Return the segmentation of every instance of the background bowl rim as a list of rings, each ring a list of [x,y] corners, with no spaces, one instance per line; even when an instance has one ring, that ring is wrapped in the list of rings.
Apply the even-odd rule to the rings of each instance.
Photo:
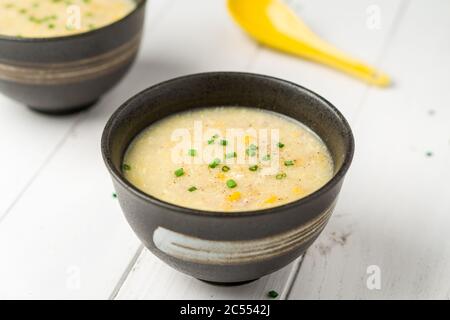
[[[351,164],[353,158],[355,146],[354,137],[349,123],[338,109],[326,99],[309,89],[290,81],[271,76],[261,74],[245,72],[223,71],[205,72],[192,74],[181,76],[164,81],[149,87],[131,97],[125,102],[111,115],[104,128],[101,139],[101,148],[102,156],[108,170],[114,179],[121,184],[122,187],[144,201],[165,209],[179,213],[197,216],[203,216],[225,218],[234,218],[264,215],[276,213],[300,206],[312,201],[323,195],[331,189],[343,179]],[[109,144],[113,126],[117,118],[127,109],[129,105],[140,99],[155,89],[180,81],[185,81],[191,79],[223,75],[230,75],[240,77],[253,77],[272,81],[285,86],[289,86],[301,91],[331,110],[347,131],[346,139],[348,144],[348,148],[345,153],[342,165],[329,181],[320,188],[305,197],[296,200],[279,206],[259,210],[239,211],[214,211],[195,209],[181,206],[161,200],[142,191],[126,180],[121,172],[117,170],[112,162]]]
[[[120,19],[104,26],[88,31],[71,35],[58,36],[54,37],[23,37],[9,36],[0,34],[0,41],[14,42],[25,43],[48,43],[62,41],[71,40],[81,38],[103,31],[112,27],[126,20],[136,13],[139,10],[145,6],[147,0],[133,0],[137,3],[135,8],[126,15]]]

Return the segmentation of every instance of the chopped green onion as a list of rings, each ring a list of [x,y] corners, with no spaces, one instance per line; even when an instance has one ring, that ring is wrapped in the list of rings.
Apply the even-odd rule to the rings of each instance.
[[[265,155],[262,159],[264,161],[269,161],[271,158],[270,154]]]
[[[194,186],[190,187],[188,190],[189,192],[193,192],[197,190],[198,189]]]
[[[188,151],[188,155],[193,156],[191,157],[195,157],[197,155],[197,151],[194,149],[189,149]]]
[[[131,170],[131,166],[127,164],[123,164],[122,167],[122,168],[124,171],[128,171]]]
[[[274,290],[270,290],[272,291],[269,291],[267,295],[269,298],[273,298],[273,299],[277,298],[279,294],[275,291]]]
[[[185,173],[183,168],[178,168],[180,169],[177,169],[174,173],[176,177],[180,177],[184,175],[184,173]]]
[[[229,152],[231,153],[227,153],[226,156],[227,160],[229,158],[235,158],[237,157],[237,153],[235,152]]]
[[[276,175],[276,179],[279,180],[280,180],[287,177],[287,174],[285,173],[280,173]]]
[[[221,160],[218,158],[214,159],[209,165],[209,167],[214,169],[215,168],[220,164]]]
[[[279,148],[283,148],[285,145],[282,143],[280,142],[277,144]]]
[[[223,172],[228,172],[230,169],[231,168],[227,166],[223,166],[222,169]]]
[[[228,143],[228,141],[226,140],[221,140],[220,143],[222,146],[226,146]]]
[[[294,165],[294,161],[292,160],[286,160],[285,162],[284,160],[284,165],[287,166],[293,166]]]
[[[216,139],[220,136],[217,134],[213,135],[207,142],[209,145],[213,144],[215,142],[215,138]]]
[[[226,182],[226,183],[229,189],[230,188],[234,188],[238,185],[237,184],[234,180],[231,179]]]
[[[249,156],[255,156],[256,154],[256,150],[259,148],[255,145],[253,144],[252,143],[246,151],[246,154]]]
[[[112,193],[112,197],[115,198],[117,198],[117,194],[116,193]]]
[[[256,165],[252,165],[254,166],[250,166],[249,169],[250,171],[254,171],[253,172],[258,170],[258,166]]]

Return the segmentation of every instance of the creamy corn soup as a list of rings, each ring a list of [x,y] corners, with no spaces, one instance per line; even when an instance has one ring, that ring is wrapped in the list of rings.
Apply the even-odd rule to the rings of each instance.
[[[304,197],[320,188],[333,177],[333,161],[327,148],[318,136],[301,123],[279,114],[258,109],[238,107],[219,107],[215,108],[199,109],[173,115],[153,124],[136,137],[125,154],[122,170],[127,180],[144,192],[164,201],[184,207],[212,211],[245,211],[263,209],[282,205]]]
[[[85,32],[105,26],[121,19],[133,10],[136,6],[135,1],[131,0],[0,0],[0,35],[4,35],[31,38],[41,38],[62,36]]]

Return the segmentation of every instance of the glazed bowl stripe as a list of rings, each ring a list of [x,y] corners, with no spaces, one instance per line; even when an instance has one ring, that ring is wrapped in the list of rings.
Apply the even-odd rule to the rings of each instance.
[[[0,61],[0,79],[18,83],[27,84],[52,85],[59,84],[67,84],[95,78],[113,72],[133,59],[139,48],[142,34],[138,33],[131,39],[120,46],[106,53],[89,58],[70,62],[60,63],[22,63],[11,61]]]

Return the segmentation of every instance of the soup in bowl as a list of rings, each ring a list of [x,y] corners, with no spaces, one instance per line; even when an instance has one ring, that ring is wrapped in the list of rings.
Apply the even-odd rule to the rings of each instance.
[[[178,78],[149,88],[129,100],[113,114],[106,127],[102,139],[102,151],[105,162],[112,176],[120,204],[130,225],[147,248],[164,261],[179,270],[204,281],[233,284],[251,281],[281,268],[303,254],[322,231],[331,215],[346,172],[351,162],[354,145],[351,131],[344,117],[327,101],[311,91],[292,83],[267,76],[244,73],[221,72],[200,74]]]
[[[121,19],[134,10],[136,6],[136,2],[132,0],[73,0],[69,1],[57,0],[0,0],[0,35],[29,38],[46,38],[71,35],[85,32],[97,29],[113,23]]]
[[[100,97],[114,86],[126,73],[134,61],[140,45],[145,14],[145,0],[78,0],[64,1],[44,0],[40,1],[24,0],[0,0],[0,92],[30,107],[35,110],[51,114],[60,114],[76,112],[93,105]]]
[[[274,207],[297,200],[312,193],[327,183],[333,175],[333,163],[332,158],[324,142],[311,130],[294,119],[264,109],[228,106],[196,109],[167,117],[151,125],[135,138],[124,157],[123,174],[128,181],[142,191],[164,201],[180,206],[199,210],[216,211],[248,211]]]

